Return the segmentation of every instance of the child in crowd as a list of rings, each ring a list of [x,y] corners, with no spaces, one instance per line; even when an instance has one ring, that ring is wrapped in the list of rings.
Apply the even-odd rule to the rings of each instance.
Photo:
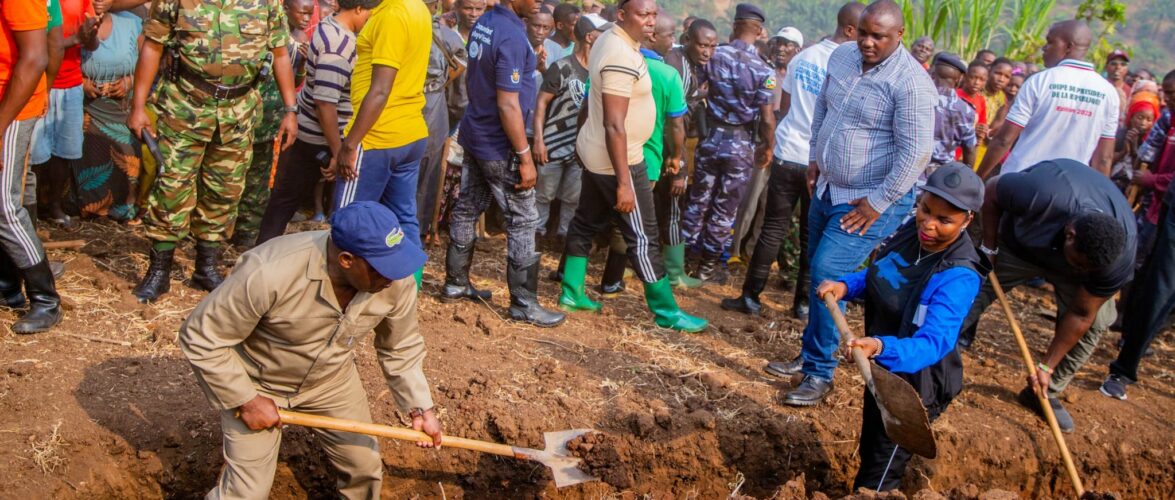
[[[1007,98],[1007,102],[1010,106],[1015,99],[1026,78],[1024,74],[1018,74],[1014,73],[1008,83],[1004,90]]]
[[[988,110],[983,90],[986,86],[989,74],[989,67],[977,61],[970,63],[958,90],[958,95],[971,105],[976,113],[975,131],[980,143],[986,139],[988,131]]]
[[[1010,100],[1006,94],[1005,90],[1013,75],[1014,67],[1009,59],[1001,57],[996,59],[989,69],[989,76],[982,92],[984,99],[987,113],[986,136],[991,137],[1003,123],[1009,108]],[[986,137],[980,143],[977,152],[976,163],[981,162],[986,152],[987,146],[987,141]]]

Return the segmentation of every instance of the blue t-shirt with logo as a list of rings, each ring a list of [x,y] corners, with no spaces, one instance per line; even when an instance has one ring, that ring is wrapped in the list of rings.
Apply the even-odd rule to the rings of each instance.
[[[490,161],[507,159],[512,150],[499,117],[496,91],[501,90],[518,93],[520,105],[525,123],[531,122],[537,95],[535,81],[532,77],[536,69],[537,59],[528,41],[523,21],[509,9],[498,4],[481,16],[473,28],[467,46],[469,61],[467,73],[467,87],[469,102],[460,126],[459,144],[476,159]]]

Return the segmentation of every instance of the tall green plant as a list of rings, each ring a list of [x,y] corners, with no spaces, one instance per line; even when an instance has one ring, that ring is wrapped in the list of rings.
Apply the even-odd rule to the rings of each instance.
[[[965,57],[973,56],[977,51],[991,46],[1002,33],[1001,27],[1006,0],[899,0],[906,20],[907,37],[911,40],[924,36],[928,36],[935,40],[937,48],[959,54]]]
[[[964,57],[971,57],[980,50],[1006,44],[1006,55],[1017,58],[1026,58],[1036,53],[1043,43],[1043,35],[1049,24],[1052,11],[1057,0],[898,0],[906,19],[907,35],[909,41],[926,35],[934,39],[939,49],[957,53]]]
[[[1044,44],[1044,35],[1052,22],[1051,13],[1056,4],[1056,0],[1012,0],[1012,14],[1011,21],[1006,25],[1005,32],[1008,38],[1008,45],[1005,51],[1007,57],[1019,60],[1038,61],[1040,57],[1040,49]]]

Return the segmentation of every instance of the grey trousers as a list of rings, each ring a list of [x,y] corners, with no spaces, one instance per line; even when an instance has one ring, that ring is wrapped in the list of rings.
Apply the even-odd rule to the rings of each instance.
[[[997,257],[995,272],[1005,292],[1009,292],[1017,286],[1037,277],[1042,277],[1054,287],[1058,318],[1064,315],[1081,285],[1064,276],[1060,276],[1024,260],[1009,252],[1003,252]],[[1104,303],[1098,311],[1090,328],[1054,369],[1050,382],[1050,397],[1062,392],[1095,351],[1100,340],[1117,316],[1115,301],[1111,298]],[[985,281],[963,325],[963,332],[974,326],[986,308],[996,299],[994,290],[990,281]],[[1012,332],[999,332],[1010,336]]]
[[[765,213],[767,196],[767,185],[771,172],[770,168],[759,169],[755,168],[747,188],[747,192],[739,206],[734,227],[734,236],[731,244],[730,255],[734,257],[751,256],[761,233]],[[747,243],[744,249],[743,243],[744,239]]]
[[[3,133],[2,170],[0,170],[0,248],[19,269],[26,269],[41,262],[45,257],[43,247],[36,233],[29,214],[25,207],[26,197],[25,184],[28,167],[28,158],[34,127],[37,118],[14,122]]]
[[[423,237],[432,231],[432,220],[438,201],[438,191],[444,175],[443,155],[445,142],[448,137],[449,127],[447,103],[445,92],[425,93],[426,102],[423,113],[429,132],[424,155],[421,161],[416,194],[417,219],[420,225],[420,233]]]
[[[536,206],[539,218],[538,225],[538,233],[545,234],[550,214],[550,203],[556,199],[561,202],[559,214],[559,223],[556,231],[558,235],[565,236],[579,202],[581,186],[582,169],[574,154],[562,159],[554,159],[538,168],[538,177],[536,187]]]

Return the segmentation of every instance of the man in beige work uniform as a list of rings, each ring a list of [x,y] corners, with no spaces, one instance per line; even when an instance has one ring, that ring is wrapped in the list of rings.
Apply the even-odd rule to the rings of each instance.
[[[277,407],[313,414],[371,422],[368,402],[351,351],[372,331],[380,365],[399,409],[412,415],[413,427],[434,437],[432,442],[417,443],[424,448],[441,444],[441,430],[422,368],[425,350],[416,315],[416,286],[411,274],[427,260],[423,251],[405,237],[394,214],[377,202],[356,202],[334,213],[331,230],[307,232],[276,238],[244,254],[227,280],[204,299],[180,328],[180,345],[209,401],[221,412],[225,464],[217,484],[206,498],[266,498],[272,485],[282,432]],[[317,430],[329,459],[339,471],[338,487],[342,496],[352,499],[379,497],[383,470],[376,438],[345,432]]]

